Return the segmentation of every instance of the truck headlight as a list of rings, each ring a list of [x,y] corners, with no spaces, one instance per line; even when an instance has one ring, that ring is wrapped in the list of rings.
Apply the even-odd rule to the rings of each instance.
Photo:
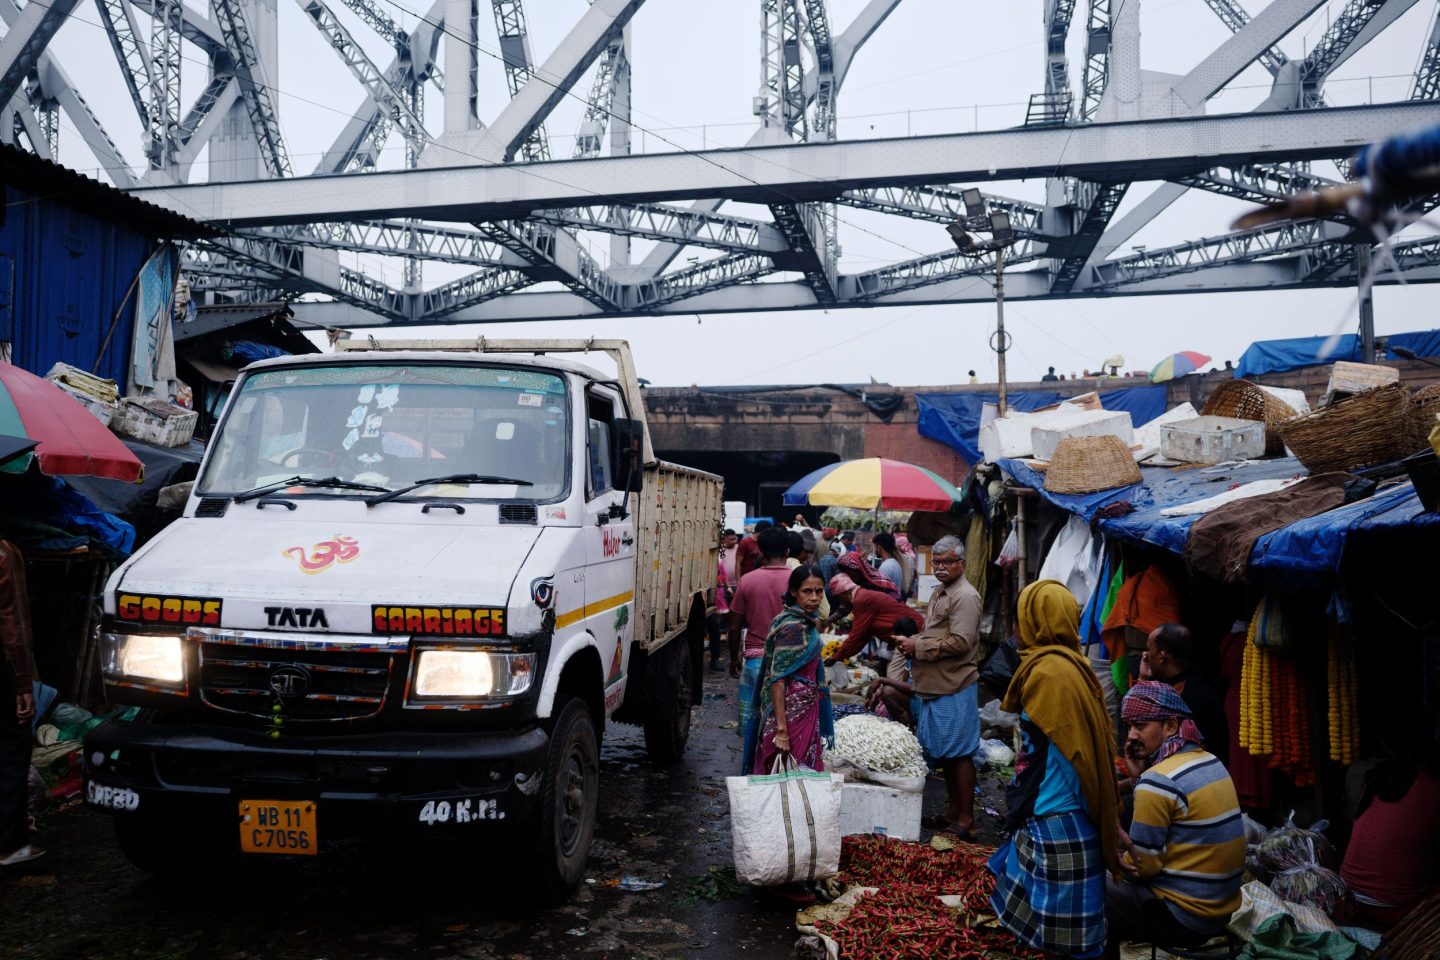
[[[183,637],[172,634],[132,634],[104,633],[104,672],[108,675],[129,679],[179,685],[184,683],[184,654]]]
[[[534,653],[501,653],[485,651],[431,649],[419,651],[412,692],[416,698],[474,698],[515,696],[527,692],[533,680],[535,659]]]

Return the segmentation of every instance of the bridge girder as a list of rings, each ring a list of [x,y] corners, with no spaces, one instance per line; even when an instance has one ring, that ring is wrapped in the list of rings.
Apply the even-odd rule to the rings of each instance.
[[[644,0],[592,0],[550,53],[535,52],[519,0],[437,0],[408,32],[375,0],[299,0],[300,8],[354,76],[358,109],[310,175],[295,171],[281,133],[282,70],[260,34],[260,0],[210,0],[211,17],[180,0],[96,0],[143,136],[140,170],[130,168],[103,124],[48,46],[78,0],[43,5],[1,0],[0,85],[6,88],[0,134],[55,154],[61,110],[116,184],[143,199],[231,231],[185,261],[199,288],[325,295],[359,323],[461,322],[983,301],[991,297],[986,263],[947,252],[909,257],[862,272],[847,271],[840,237],[865,222],[981,225],[989,215],[1008,215],[1017,245],[1007,253],[1007,297],[1026,299],[1342,285],[1355,282],[1355,224],[1343,215],[1251,235],[1190,240],[1130,255],[1122,246],[1189,190],[1262,203],[1339,182],[1310,169],[1310,163],[1342,160],[1362,144],[1440,122],[1440,26],[1415,45],[1419,67],[1407,102],[1341,108],[1326,104],[1322,87],[1355,52],[1401,20],[1416,0],[1348,0],[1308,51],[1321,0],[1271,0],[1252,15],[1233,0],[1205,0],[1232,33],[1160,96],[1139,89],[1138,1],[1088,0],[1080,17],[1074,0],[1046,0],[1042,27],[1046,53],[1041,102],[1004,129],[880,140],[845,140],[839,107],[845,79],[865,43],[904,0],[869,0],[845,29],[834,29],[825,0],[758,0],[762,33],[757,134],[742,148],[634,154],[629,100],[632,77],[644,79],[644,52],[631,50],[629,26]],[[234,116],[244,118],[265,180],[193,183],[194,162]],[[1207,104],[1257,61],[1276,79],[1271,97],[1251,114],[1206,115]],[[507,102],[487,125],[476,114],[476,52],[498,42]],[[543,124],[566,96],[584,102],[584,115],[571,159],[556,159]],[[1410,283],[1437,279],[1436,238],[1407,238],[1395,260]],[[1045,181],[1045,200],[1014,200],[970,191],[994,181]],[[209,75],[184,111],[177,62],[186,57],[209,63]],[[421,289],[420,262],[464,264],[472,274]],[[445,93],[444,130],[427,131],[422,103],[425,85]],[[404,264],[405,284],[396,291],[367,274],[367,262]],[[388,65],[365,53],[365,29],[395,53]],[[1120,205],[1138,181],[1162,183],[1138,204]],[[405,139],[403,166],[381,157],[392,136]],[[762,215],[731,216],[719,210],[729,200],[753,204]],[[652,244],[643,261],[630,264],[631,241]],[[1080,32],[1082,55],[1071,65],[1072,32]]]

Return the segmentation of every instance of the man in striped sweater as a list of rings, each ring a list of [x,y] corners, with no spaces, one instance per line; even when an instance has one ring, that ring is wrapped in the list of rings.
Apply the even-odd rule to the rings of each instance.
[[[1223,764],[1205,749],[1188,707],[1173,687],[1153,680],[1133,685],[1122,703],[1122,717],[1128,727],[1126,752],[1147,767],[1135,787],[1135,813],[1129,836],[1121,834],[1123,881],[1109,880],[1106,899],[1112,952],[1124,941],[1136,940],[1177,947],[1195,946],[1221,933],[1239,902],[1245,850],[1244,831],[1235,788]]]

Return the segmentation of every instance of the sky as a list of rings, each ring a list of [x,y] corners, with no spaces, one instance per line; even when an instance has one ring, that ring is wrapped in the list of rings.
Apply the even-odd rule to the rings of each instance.
[[[936,385],[964,382],[969,369],[993,381],[997,358],[987,345],[996,317],[993,304],[928,306],[407,329],[400,336],[620,337],[631,341],[640,374],[660,386],[834,382]],[[1022,124],[1029,95],[1044,88],[1041,0],[997,4],[977,0],[904,0],[858,55],[838,99],[840,139],[994,130]],[[1097,368],[1107,357],[1123,354],[1125,370],[1147,369],[1172,352],[1197,349],[1221,365],[1258,339],[1350,332],[1358,323],[1354,290],[1327,290],[1006,302],[1006,327],[1015,340],[1006,358],[1011,380],[1038,379],[1049,365],[1066,374]],[[647,0],[632,21],[636,153],[742,145],[756,128],[750,105],[759,85],[759,4],[754,0]],[[288,149],[296,170],[310,170],[361,99],[360,88],[296,3],[278,2],[279,68],[271,74]],[[81,5],[51,47],[132,165],[141,160],[141,129],[93,6]],[[1404,99],[1436,11],[1435,0],[1419,0],[1396,23],[1337,70],[1326,87],[1327,102],[1341,105]],[[1142,69],[1183,75],[1229,35],[1202,0],[1111,0],[1116,5],[1141,2]],[[941,226],[841,208],[841,271],[861,272],[950,247]],[[1155,248],[1224,233],[1244,204],[1191,191],[1127,244]],[[1381,287],[1375,295],[1376,329],[1380,335],[1440,326],[1433,294],[1423,287]],[[541,61],[585,10],[585,0],[527,0],[532,50]],[[494,117],[507,97],[493,26],[482,15],[479,58],[480,118]],[[1269,93],[1269,74],[1254,64],[1207,106],[1210,114],[1248,111]],[[546,121],[553,156],[570,156],[589,78]],[[1331,0],[1279,44],[1288,56],[1301,58],[1318,40],[1343,0]],[[61,128],[60,161],[95,175],[105,175],[67,119]],[[207,79],[203,53],[186,44],[181,102],[192,101]],[[335,0],[341,18],[377,63],[390,59],[385,43]],[[346,262],[399,287],[399,261],[347,256]],[[405,27],[417,24],[424,0],[374,0]],[[1043,181],[983,185],[995,194],[1041,202]],[[838,35],[864,5],[863,0],[828,0],[832,29]],[[1079,87],[1081,23],[1087,5],[1078,3],[1071,43],[1072,86]],[[464,268],[427,264],[426,287],[457,278]],[[438,132],[442,97],[432,87],[426,102],[427,125]],[[403,167],[403,148],[397,135],[383,155],[382,168]],[[1116,215],[1121,216],[1156,185],[1135,184]],[[766,212],[732,202],[724,211],[766,217]],[[608,237],[586,235],[597,255],[607,250]],[[632,256],[642,258],[649,246],[637,241]]]

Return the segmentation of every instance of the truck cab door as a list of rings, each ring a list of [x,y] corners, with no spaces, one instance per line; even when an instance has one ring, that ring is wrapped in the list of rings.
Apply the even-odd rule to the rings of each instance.
[[[597,641],[605,671],[605,706],[607,714],[622,702],[627,675],[630,641],[634,634],[636,542],[634,512],[638,498],[616,488],[617,464],[616,421],[624,416],[618,393],[604,386],[591,386],[585,396],[585,486],[584,535],[587,563],[585,585],[586,623]]]

